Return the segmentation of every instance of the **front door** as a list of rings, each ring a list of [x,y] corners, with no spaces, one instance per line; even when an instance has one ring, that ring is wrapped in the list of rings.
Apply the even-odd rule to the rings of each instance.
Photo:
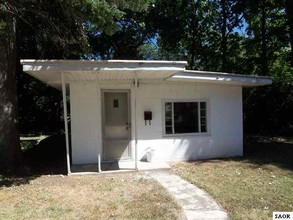
[[[129,95],[129,91],[119,91],[109,90],[107,91],[103,91],[103,153],[103,160],[125,160],[131,158],[130,145],[130,126]]]

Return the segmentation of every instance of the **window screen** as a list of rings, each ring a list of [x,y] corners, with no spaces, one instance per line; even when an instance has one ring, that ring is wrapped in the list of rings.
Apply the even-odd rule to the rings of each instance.
[[[165,102],[165,134],[173,134],[196,133],[203,133],[207,132],[207,106],[206,102]]]

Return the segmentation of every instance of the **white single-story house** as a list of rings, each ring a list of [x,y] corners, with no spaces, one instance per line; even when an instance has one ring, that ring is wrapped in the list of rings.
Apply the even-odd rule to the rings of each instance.
[[[66,102],[66,96],[70,97],[70,135],[67,121],[65,124],[68,170],[70,174],[70,164],[99,164],[104,161],[125,160],[139,161],[145,156],[147,151],[152,150],[154,159],[161,161],[190,160],[236,156],[241,156],[243,152],[242,93],[242,87],[260,86],[271,84],[272,80],[268,77],[232,74],[215,72],[186,70],[187,61],[155,61],[121,60],[93,61],[85,60],[21,60],[23,71],[51,86],[63,91],[64,118],[68,117]]]

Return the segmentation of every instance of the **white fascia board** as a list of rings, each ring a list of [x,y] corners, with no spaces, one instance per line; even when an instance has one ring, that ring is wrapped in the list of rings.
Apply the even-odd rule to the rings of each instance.
[[[115,71],[124,70],[130,71],[149,70],[176,70],[180,71],[185,70],[185,66],[187,65],[187,61],[152,61],[130,60],[110,60],[106,61],[86,60],[21,60],[21,64],[23,65],[23,71],[27,72],[36,71],[59,71],[64,72],[87,71],[107,71],[111,70]]]
[[[241,75],[237,74],[219,73],[215,72],[195,71],[183,71],[183,72],[175,74],[167,80],[178,81],[200,82],[226,84],[230,84],[244,86],[255,86],[268,85],[272,83],[272,79],[269,77],[263,76]]]
[[[56,86],[57,82],[60,82],[60,75],[62,72],[67,74],[82,73],[86,74],[89,73],[103,73],[118,72],[125,74],[136,73],[144,78],[143,72],[148,73],[146,78],[150,78],[149,73],[157,72],[159,76],[155,78],[163,77],[168,81],[198,83],[210,83],[231,85],[244,86],[254,86],[267,85],[272,83],[272,79],[269,77],[259,76],[243,75],[227,73],[203,71],[185,70],[187,63],[186,61],[158,61],[124,60],[107,60],[103,61],[89,60],[21,60],[21,64],[23,65],[23,70],[33,76],[48,84]],[[83,80],[82,76],[80,80]],[[115,81],[115,78],[111,79]]]
[[[66,64],[74,63],[72,64],[81,63],[101,63],[99,64],[108,63],[121,63],[125,64],[125,63],[144,64],[176,64],[187,65],[187,61],[175,61],[157,60],[68,60],[64,59],[58,60],[59,59],[45,60],[26,59],[22,59],[19,61],[23,64],[28,63],[68,63]]]

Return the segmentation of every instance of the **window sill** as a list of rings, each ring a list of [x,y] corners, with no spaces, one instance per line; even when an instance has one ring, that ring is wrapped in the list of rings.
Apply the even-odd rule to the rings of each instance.
[[[194,136],[192,137],[205,136],[211,136],[211,133],[182,133],[180,134],[163,134],[163,138],[167,138],[178,137],[183,137],[187,136],[190,137]]]

